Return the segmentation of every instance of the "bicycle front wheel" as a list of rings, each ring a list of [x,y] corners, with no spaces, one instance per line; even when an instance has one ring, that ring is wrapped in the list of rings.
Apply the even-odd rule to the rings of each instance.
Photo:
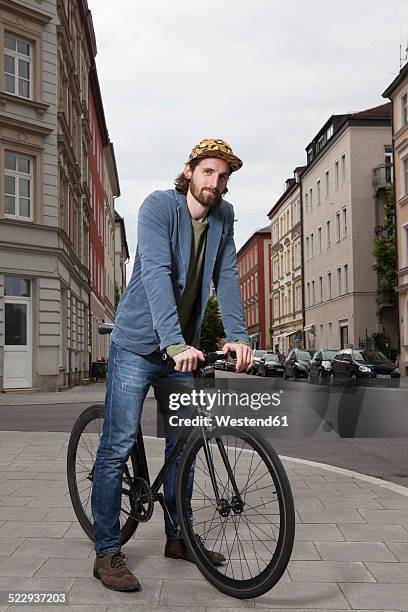
[[[293,547],[295,530],[295,517],[292,493],[284,467],[272,446],[257,433],[238,428],[222,428],[206,432],[208,451],[206,455],[202,432],[193,433],[187,441],[179,469],[177,492],[178,513],[183,537],[189,552],[202,574],[221,592],[242,599],[258,597],[271,589],[279,580],[287,567]],[[216,566],[208,560],[205,549],[223,554],[226,561]],[[190,471],[195,464],[195,475],[190,503],[191,479],[189,484]],[[218,491],[217,501],[211,475],[212,470]]]

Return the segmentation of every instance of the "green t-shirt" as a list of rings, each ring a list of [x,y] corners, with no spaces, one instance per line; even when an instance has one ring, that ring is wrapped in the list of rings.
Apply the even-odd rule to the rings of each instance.
[[[185,287],[178,306],[178,312],[181,329],[185,342],[171,345],[165,349],[170,358],[187,349],[193,340],[197,311],[200,305],[200,298],[205,257],[205,253],[207,238],[208,222],[208,218],[201,220],[197,220],[191,219],[192,231],[191,253]]]

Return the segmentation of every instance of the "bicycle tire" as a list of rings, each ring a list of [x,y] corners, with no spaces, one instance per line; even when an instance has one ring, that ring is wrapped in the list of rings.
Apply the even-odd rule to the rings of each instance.
[[[177,483],[177,504],[182,536],[189,552],[201,573],[220,591],[230,596],[242,599],[259,597],[269,591],[279,580],[285,571],[290,559],[293,547],[295,532],[295,515],[293,498],[288,478],[282,463],[273,447],[264,439],[255,432],[238,428],[228,427],[207,432],[207,436],[216,440],[217,436],[238,438],[251,446],[258,454],[264,462],[273,480],[279,504],[279,536],[276,542],[276,548],[268,565],[256,576],[238,580],[225,575],[222,570],[225,566],[214,566],[209,562],[201,544],[195,532],[194,519],[190,520],[190,511],[188,503],[188,477],[192,464],[196,461],[198,454],[203,447],[203,440],[201,432],[192,433],[186,443],[180,465]],[[255,558],[257,556],[254,545]],[[244,522],[249,520],[244,518]]]
[[[85,409],[78,417],[73,427],[69,441],[67,456],[67,477],[70,496],[73,508],[80,525],[91,540],[95,541],[92,522],[90,516],[87,512],[88,504],[90,508],[91,489],[88,494],[86,508],[84,506],[78,486],[82,482],[87,479],[86,475],[82,480],[78,481],[77,477],[78,449],[83,432],[93,421],[104,420],[104,404],[94,404]],[[132,536],[135,532],[139,524],[137,520],[129,516],[124,520],[121,512],[121,545],[125,544]],[[134,476],[140,474],[139,466],[134,449],[132,449],[128,462],[128,468],[130,460]],[[81,464],[82,472],[91,471],[95,458],[92,457],[88,465],[83,462],[87,459],[81,458]],[[102,428],[100,423],[96,429],[96,434],[101,434]],[[91,446],[90,451],[95,450],[96,446],[91,441]]]

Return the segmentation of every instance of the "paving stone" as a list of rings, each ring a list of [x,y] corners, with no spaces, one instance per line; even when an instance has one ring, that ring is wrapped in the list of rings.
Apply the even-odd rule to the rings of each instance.
[[[28,505],[31,501],[33,498],[29,497],[23,498],[25,497],[15,497],[11,495],[0,499],[0,507],[19,507],[19,508],[28,506]]]
[[[21,545],[17,548],[13,554],[16,557],[74,557],[80,559],[86,559],[94,548],[93,543],[88,539],[80,539],[42,538],[26,538]]]
[[[355,509],[357,510],[365,508],[368,509],[382,509],[380,502],[373,498],[359,497],[344,497],[340,499],[337,497],[320,497],[320,501],[325,508],[332,509],[340,508],[349,509]]]
[[[408,584],[408,563],[385,563],[369,562],[366,563],[367,567],[379,583],[385,583],[398,584],[396,583]]]
[[[0,556],[6,556],[10,555],[20,546],[24,539],[20,538],[0,538]]]
[[[368,523],[375,524],[381,524],[385,525],[394,524],[401,525],[408,524],[408,513],[406,509],[394,510],[384,510],[386,509],[378,510],[366,510],[362,509],[361,513]]]
[[[383,561],[394,562],[398,559],[383,542],[335,542],[337,543],[326,542],[322,543],[315,543],[316,548],[322,559],[330,561]]]
[[[356,524],[352,525],[341,524],[338,529],[343,533],[346,540],[351,541],[358,541],[362,542],[367,541],[381,541],[386,543],[391,542],[408,542],[408,531],[399,525],[375,525],[371,524],[357,525]],[[324,541],[326,538],[313,538],[319,541]]]
[[[182,602],[177,606],[153,606],[137,605],[137,609],[134,603],[133,606],[126,605],[108,606],[107,612],[178,612],[181,610],[187,612],[191,610],[193,612],[206,612],[206,608],[201,606],[196,606],[192,607],[190,606],[184,607]],[[228,612],[231,612],[231,608],[228,608]],[[214,612],[214,608],[210,609]],[[217,607],[217,612],[219,610]]]
[[[64,508],[51,508],[47,513],[47,510],[45,515],[44,520],[49,521],[76,521],[77,519],[74,511],[71,506],[71,508],[62,507]],[[1,509],[0,514],[1,516]]]
[[[292,560],[320,560],[319,554],[314,544],[311,542],[299,540],[295,540],[294,546],[291,557]]]
[[[31,498],[27,506],[35,508],[49,508],[47,509],[56,508],[72,508],[72,503],[70,497],[66,495],[58,494],[52,495],[35,498]],[[13,498],[11,496],[9,499]]]
[[[94,560],[88,557],[84,558],[73,557],[56,557],[48,558],[44,564],[39,569],[36,573],[36,577],[70,577],[74,578],[79,577],[88,577],[92,576]]]
[[[310,583],[279,583],[267,594],[256,599],[255,602],[255,609],[260,608],[280,608],[293,610],[299,608],[306,610],[323,610],[326,612],[330,609],[337,610],[344,610],[349,609],[348,603],[337,585],[332,583]]]
[[[21,485],[20,486],[20,481],[9,480],[1,482],[0,485],[0,496],[2,497],[10,495],[12,493],[18,489]]]
[[[349,510],[339,508],[341,509],[332,509],[316,510],[300,509],[299,513],[304,523],[330,523],[335,524],[345,523],[349,524],[354,523],[365,523],[365,520],[357,510]]]
[[[62,537],[69,527],[71,523],[57,522],[48,522],[44,521],[30,522],[25,522],[7,521],[0,529],[0,537],[11,537],[15,536],[26,537],[35,537],[42,536],[46,538],[53,537],[58,538]]]
[[[336,525],[332,524],[312,524],[302,523],[297,525],[296,526],[296,540],[311,541],[345,541],[344,537]]]
[[[0,471],[0,483],[5,482],[3,481],[26,480],[30,477],[34,478],[39,475],[38,471],[27,472],[13,471]]]
[[[408,596],[408,584],[392,584],[364,583],[360,584],[356,583],[340,583],[339,585],[348,601],[353,608],[381,610],[390,609],[395,609],[400,610],[407,608]]]
[[[39,578],[35,577],[14,577],[12,581],[12,588],[14,592],[25,592],[29,591],[42,592],[57,592],[61,593],[64,592],[68,593],[74,581],[72,578]],[[10,591],[10,578],[6,577],[0,576],[0,591]],[[14,606],[10,606],[13,612]],[[67,610],[66,605],[64,610]]]
[[[0,556],[0,576],[4,577],[8,576],[13,578],[18,577],[32,577],[35,573],[44,563],[46,559],[38,556],[27,559],[27,558],[8,557]]]
[[[39,521],[45,517],[48,511],[44,509],[11,507],[0,506],[0,520],[11,521],[19,521],[23,522],[30,521]]]
[[[143,580],[142,590],[137,592],[120,592],[107,589],[101,584],[101,582],[93,577],[88,578],[77,578],[69,592],[69,599],[70,605],[75,604],[123,604],[128,603],[133,606],[133,609],[141,603],[156,604],[159,598],[162,580]],[[41,579],[45,581],[51,579]]]
[[[103,604],[99,605],[55,605],[40,606],[30,605],[28,608],[30,612],[44,612],[50,610],[53,612],[107,612],[107,605]],[[27,612],[27,605],[17,606],[14,605],[10,607],[8,612]],[[128,608],[128,611],[130,612],[131,608]],[[133,609],[134,612],[134,606]]]
[[[159,601],[159,605],[164,606],[177,606],[179,602],[183,602],[183,605],[193,609],[193,606],[202,606],[203,602],[211,602],[211,606],[217,609],[222,606],[228,607],[233,605],[233,609],[248,608],[254,608],[254,600],[242,600],[234,598],[231,602],[232,598],[220,592],[208,582],[203,579],[197,580],[188,580],[164,579]]]
[[[408,543],[392,543],[388,542],[387,545],[388,547],[399,560],[404,562],[404,561],[408,562]]]
[[[289,575],[294,582],[302,581],[303,582],[346,582],[373,582],[375,581],[362,562],[339,561],[325,561],[291,561],[288,567]]]
[[[380,499],[379,502],[384,508],[389,509],[395,510],[400,509],[407,509],[408,511],[408,497],[402,499],[400,498],[396,498]]]

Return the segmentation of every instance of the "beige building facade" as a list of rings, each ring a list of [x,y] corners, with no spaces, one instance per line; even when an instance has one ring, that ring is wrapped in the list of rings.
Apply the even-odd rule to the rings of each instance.
[[[391,329],[384,330],[377,298],[378,284],[373,253],[375,230],[378,223],[378,195],[373,186],[373,169],[383,164],[391,145],[391,111],[390,104],[347,115],[333,115],[307,147],[307,165],[302,175],[301,187],[302,193],[305,309],[305,340],[306,348],[336,349],[346,347],[372,346],[372,334],[381,332],[392,333]]]
[[[394,157],[396,220],[397,252],[397,287],[399,311],[399,327],[400,343],[399,366],[402,375],[408,376],[408,63],[401,70],[399,74],[383,94],[392,100],[392,114]]]
[[[292,347],[302,347],[303,337],[303,307],[302,284],[301,221],[301,203],[300,180],[302,168],[295,169],[294,179],[288,179],[285,191],[268,214],[271,224],[271,346],[275,352],[287,354]]]

